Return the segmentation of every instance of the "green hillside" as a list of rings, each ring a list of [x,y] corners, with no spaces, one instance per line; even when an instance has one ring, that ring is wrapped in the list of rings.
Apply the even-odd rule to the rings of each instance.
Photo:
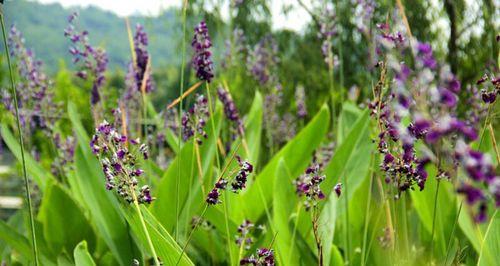
[[[59,61],[63,56],[68,66],[70,65],[70,57],[67,51],[69,43],[62,33],[67,25],[67,16],[77,10],[80,14],[79,21],[80,25],[89,31],[92,43],[105,47],[110,60],[111,69],[123,66],[130,59],[130,51],[124,18],[118,16],[111,12],[94,7],[65,9],[59,4],[42,4],[35,2],[20,0],[6,2],[5,9],[7,25],[15,24],[17,28],[23,32],[28,47],[33,47],[36,53],[45,63],[50,73],[55,71]],[[174,9],[164,10],[158,17],[150,17],[134,16],[130,17],[132,27],[137,23],[143,23],[150,36],[150,47],[154,66],[161,66],[179,63],[180,59],[177,52],[179,44],[179,37],[182,29],[179,25],[178,11]]]

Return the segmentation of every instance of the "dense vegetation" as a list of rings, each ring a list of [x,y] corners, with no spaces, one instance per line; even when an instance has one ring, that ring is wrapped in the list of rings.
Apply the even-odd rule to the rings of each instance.
[[[22,184],[8,193],[25,199],[24,205],[0,221],[0,261],[7,265],[422,265],[494,265],[500,250],[500,192],[498,134],[498,98],[500,93],[499,8],[493,1],[319,1],[311,4],[297,3],[310,14],[311,22],[303,31],[273,30],[269,2],[264,0],[230,1],[229,20],[222,19],[219,1],[186,1],[180,9],[170,8],[156,17],[133,16],[127,20],[94,7],[68,11],[57,5],[46,5],[25,1],[9,1],[1,7],[3,38],[0,74],[1,89],[0,125],[2,151],[0,162],[8,164],[8,173],[0,175],[0,193],[5,193],[8,184]],[[18,162],[4,160],[10,156]]]

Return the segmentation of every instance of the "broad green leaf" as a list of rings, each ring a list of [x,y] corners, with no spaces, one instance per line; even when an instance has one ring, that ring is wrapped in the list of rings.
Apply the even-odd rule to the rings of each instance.
[[[195,154],[195,148],[192,140],[183,145],[181,152],[180,152],[165,172],[157,188],[156,195],[157,199],[152,205],[152,211],[161,223],[169,232],[173,232],[174,227],[181,227],[177,220],[177,211],[181,216],[186,207],[190,206],[190,212],[198,210],[196,207],[191,207],[191,201],[199,201],[192,203],[196,206],[204,203],[203,197],[199,189],[199,175],[198,166]],[[200,156],[205,185],[205,189],[209,189],[208,185],[212,183],[210,179],[211,168],[216,152],[216,141],[217,137],[213,136],[212,123],[208,120],[205,131],[208,133],[208,138],[204,139],[203,143],[200,147]],[[221,106],[217,104],[214,121],[215,127],[215,132],[219,132],[220,128],[221,113]],[[183,216],[190,216],[186,212]],[[178,204],[180,210],[176,210]],[[179,178],[179,171],[182,173]],[[191,194],[191,199],[187,199]]]
[[[456,204],[456,198],[453,193],[448,193],[447,190],[453,190],[453,185],[449,182],[445,180],[441,180],[439,185],[439,189],[437,201],[437,208],[434,232],[435,250],[435,254],[439,256],[444,256],[446,253],[446,249],[452,225],[456,216],[456,212],[455,208]],[[433,225],[435,199],[436,191],[438,187],[438,182],[436,179],[436,171],[435,167],[428,167],[428,178],[423,191],[409,191],[415,209],[425,230],[432,236],[432,223]]]
[[[479,254],[481,250],[481,245],[482,237],[479,229],[470,216],[470,213],[467,211],[468,207],[464,201],[463,204],[462,209],[459,215],[458,223],[460,227],[461,230],[468,239],[477,253]]]
[[[351,102],[345,102],[342,106],[342,110],[340,114],[338,122],[337,135],[337,141],[338,143],[342,143],[345,137],[349,132],[351,128],[355,123],[358,118],[362,112],[362,110]]]
[[[345,139],[336,150],[333,157],[328,165],[325,169],[325,174],[327,177],[321,185],[322,191],[331,191],[336,183],[339,182],[340,178],[345,172],[346,167],[356,151],[356,147],[360,141],[366,134],[369,122],[369,115],[368,110],[365,110],[359,117],[353,126],[349,133]]]
[[[96,159],[92,157],[91,161],[86,161],[81,148],[77,148],[75,154],[75,163],[78,183],[81,191],[84,196],[84,203],[91,215],[90,216],[97,228],[98,235],[102,237],[121,265],[129,265],[133,258],[133,248],[131,244],[126,245],[123,243],[133,243],[129,235],[126,222],[120,215],[118,211],[115,207],[119,204],[114,193],[105,189],[104,178],[101,174],[97,175],[90,169],[101,169]]]
[[[149,211],[146,207],[141,206],[141,212],[150,237],[156,252],[161,261],[166,265],[176,265],[177,261],[180,263],[177,265],[194,265],[188,257],[186,253],[184,253],[181,260],[179,261],[179,259],[182,252],[182,249],[175,241],[167,231],[160,223]],[[144,253],[151,254],[146,235],[142,227],[141,220],[136,208],[132,205],[122,207],[122,210],[133,232],[140,244],[140,246]]]
[[[38,216],[38,219],[42,222],[45,239],[50,249],[56,254],[64,250],[70,252],[81,241],[85,239],[91,243],[95,243],[95,237],[92,229],[86,218],[83,214],[80,208],[69,194],[59,184],[49,184],[44,195]]]
[[[134,247],[133,242],[129,235],[126,222],[124,218],[120,216],[119,207],[119,203],[114,193],[105,189],[105,180],[100,164],[96,158],[91,152],[89,144],[89,138],[82,124],[75,105],[70,102],[68,104],[68,114],[72,124],[73,128],[76,133],[79,146],[76,150],[75,154],[76,182],[83,197],[83,204],[90,213],[91,220],[96,226],[98,235],[102,237],[121,265],[128,265],[132,261]],[[132,243],[127,246],[122,243]]]
[[[283,157],[287,166],[290,171],[291,176],[298,176],[309,164],[312,153],[320,144],[328,129],[329,117],[330,117],[328,109],[325,104],[307,126],[302,130],[278,152],[255,178],[255,181],[248,187],[246,192],[236,198],[242,202],[238,205],[242,206],[242,212],[236,214],[238,218],[235,219],[238,220],[245,218],[255,221],[266,212],[266,207],[269,208],[272,202],[273,189],[274,185],[274,175],[278,166],[279,159]]]
[[[263,103],[262,96],[259,91],[256,91],[253,102],[245,122],[245,139],[250,153],[247,158],[256,168],[259,162],[259,156],[261,144],[261,140],[263,117]]]
[[[43,168],[39,163],[34,160],[29,153],[25,149],[24,155],[26,163],[27,174],[33,177],[36,183],[38,184],[42,191],[45,189],[46,184],[48,180],[56,180],[51,173]],[[1,132],[2,138],[16,158],[21,162],[21,151],[18,139],[15,138],[9,129],[6,124],[2,124],[1,128]]]
[[[0,238],[4,241],[13,249],[20,253],[23,257],[27,258],[32,261],[33,259],[33,254],[30,243],[27,238],[23,235],[18,233],[15,229],[12,228],[8,225],[2,220],[0,220]]]
[[[339,201],[333,190],[334,185],[340,182],[344,182],[345,176],[347,176],[347,185],[350,192],[348,198],[352,198],[356,189],[360,184],[365,176],[368,169],[368,164],[363,162],[368,162],[370,154],[365,150],[369,145],[365,145],[360,148],[359,145],[363,138],[367,141],[369,118],[368,111],[366,110],[360,114],[343,141],[336,150],[330,162],[325,169],[326,180],[321,184],[321,188],[327,196],[326,202],[321,206],[320,223],[320,231],[324,244],[324,260],[327,265],[331,260],[331,247],[335,231],[335,225],[338,214],[339,205]],[[312,228],[310,222],[310,218],[302,216],[299,228],[303,235],[308,235]],[[308,242],[310,246],[314,245],[310,237]],[[343,120],[346,122],[347,118]]]
[[[500,217],[497,210],[495,212],[489,224],[482,244],[478,262],[477,266],[498,265],[498,257],[500,253]]]
[[[297,200],[293,200],[296,196],[293,183],[292,184],[293,179],[289,176],[289,172],[282,157],[279,161],[275,176],[274,186],[273,209],[273,228],[274,234],[278,233],[279,235],[276,240],[276,252],[278,259],[280,265],[299,265],[299,251],[295,246],[295,238],[293,226],[290,222],[291,215],[297,205]]]
[[[74,256],[75,264],[77,266],[92,266],[96,265],[94,261],[87,248],[87,243],[86,241],[82,241],[75,247],[73,255]]]

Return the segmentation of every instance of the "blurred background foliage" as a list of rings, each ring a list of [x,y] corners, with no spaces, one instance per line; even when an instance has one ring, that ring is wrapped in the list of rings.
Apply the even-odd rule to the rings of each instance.
[[[269,1],[261,0],[243,1],[229,21],[222,19],[227,16],[221,8],[222,2],[215,0],[190,1],[191,7],[188,11],[188,30],[201,19],[206,19],[214,44],[216,71],[234,80],[232,91],[243,113],[249,108],[251,97],[241,97],[253,94],[257,85],[248,74],[247,63],[244,59],[227,70],[220,67],[225,47],[224,42],[230,35],[233,28],[242,28],[250,48],[264,36],[271,33],[279,46],[279,81],[283,84],[285,102],[293,102],[294,88],[300,84],[306,88],[308,97],[307,102],[310,113],[315,113],[328,96],[328,72],[321,53],[321,42],[317,35],[319,25],[314,17],[319,15],[324,2],[320,1],[309,2],[310,23],[299,32],[285,29],[272,30],[272,20]],[[464,84],[468,84],[478,79],[485,71],[494,67],[499,46],[495,38],[499,31],[499,12],[492,0],[471,1],[407,0],[402,1],[414,36],[421,41],[432,43],[438,60],[448,63]],[[57,4],[46,5],[31,1],[6,1],[7,25],[15,24],[24,34],[27,46],[33,48],[39,58],[44,61],[46,71],[54,76],[57,86],[64,90],[57,93],[59,97],[74,97],[81,93],[73,86],[74,80],[66,68],[72,68],[67,41],[62,34],[67,23],[66,18],[74,9],[68,10]],[[154,79],[158,88],[152,98],[156,107],[160,108],[178,95],[181,57],[180,53],[182,28],[180,10],[172,7],[163,11],[156,17],[130,16],[131,24],[143,23],[150,37],[150,50],[154,67]],[[354,1],[336,1],[339,33],[332,46],[336,55],[342,50],[341,64],[336,72],[337,90],[340,86],[347,90],[353,87],[359,87],[361,96],[371,96],[373,57],[367,52],[374,37],[357,31],[353,19]],[[89,30],[91,41],[105,48],[110,58],[108,86],[119,91],[124,87],[124,69],[130,57],[130,52],[124,19],[111,12],[92,7],[78,9],[81,26]],[[385,21],[391,16],[395,16],[395,1],[378,1],[372,24]],[[186,80],[186,86],[195,82],[188,63],[185,68],[192,80]],[[371,35],[376,34],[375,25],[371,25]],[[87,108],[82,96],[81,108]],[[285,4],[282,12],[288,11]],[[304,8],[300,5],[292,8]],[[305,19],[289,17],[287,19]]]

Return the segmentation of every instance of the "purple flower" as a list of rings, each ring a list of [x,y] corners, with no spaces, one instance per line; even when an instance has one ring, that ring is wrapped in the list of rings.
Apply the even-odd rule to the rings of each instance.
[[[151,195],[150,188],[146,185],[138,188],[138,178],[143,176],[144,171],[138,167],[139,154],[146,160],[147,158],[147,148],[145,144],[141,144],[136,140],[130,140],[129,142],[131,145],[127,147],[127,138],[119,133],[110,123],[104,121],[96,127],[96,131],[91,140],[90,145],[95,155],[99,158],[106,181],[106,189],[111,190],[116,189],[117,194],[129,203],[133,202],[136,194],[139,203],[150,203],[155,199]]]
[[[241,119],[240,118],[239,113],[233,100],[229,92],[223,88],[222,87],[218,87],[217,92],[218,97],[224,107],[224,113],[226,117],[226,118],[235,123],[236,128],[237,132],[241,135],[244,129],[243,128],[243,123]]]
[[[307,116],[306,99],[305,91],[303,86],[299,86],[296,88],[295,95],[295,101],[297,110],[296,114],[299,119],[303,119]]]
[[[247,161],[242,161],[242,159],[238,156],[237,155],[237,160],[240,167],[240,169],[236,175],[232,183],[231,182],[232,191],[236,193],[238,193],[238,192],[246,187],[247,178],[253,171],[253,166]]]
[[[50,129],[54,126],[57,117],[61,115],[61,108],[54,100],[54,93],[52,83],[43,70],[43,62],[36,58],[34,51],[25,46],[25,40],[21,32],[12,24],[8,36],[8,45],[10,49],[10,54],[16,62],[16,68],[19,80],[16,85],[18,102],[20,121],[26,135],[31,136],[36,128],[42,129],[46,135],[54,136]],[[11,94],[4,90],[2,97],[3,104],[7,110],[14,114],[14,107]]]
[[[335,192],[338,198],[339,197],[341,196],[342,189],[342,185],[341,183],[337,183],[334,187],[334,189],[333,189]]]
[[[219,199],[220,195],[219,189],[215,188],[209,192],[207,196],[206,201],[209,205],[215,205],[221,202]]]
[[[204,80],[210,83],[214,76],[213,71],[213,62],[212,62],[210,49],[212,45],[207,26],[205,22],[201,21],[194,29],[195,33],[191,44],[194,51],[194,55],[192,59],[192,65],[196,72],[196,76],[201,80],[204,81]]]
[[[244,220],[243,223],[238,226],[237,231],[235,242],[238,246],[242,246],[243,245],[247,250],[250,249],[250,248],[253,243],[253,239],[251,235],[250,234],[252,230],[253,230],[255,226],[252,222],[248,220]]]
[[[278,50],[277,44],[271,35],[267,35],[261,39],[250,52],[248,57],[247,62],[248,69],[252,76],[259,82],[261,86],[270,86],[275,85],[277,81],[277,77],[275,74],[275,68],[279,61],[277,54]]]
[[[147,34],[144,30],[143,26],[137,23],[136,28],[136,32],[134,36],[134,44],[135,58],[136,64],[134,68],[136,85],[136,89],[140,90],[144,89],[146,93],[150,92],[154,89],[153,87],[151,75],[151,69],[148,65],[150,60],[150,56],[147,50],[148,42],[148,38]],[[146,81],[144,79],[147,74]],[[145,82],[145,84],[142,83]]]
[[[262,248],[258,248],[256,254],[254,255],[249,256],[251,257],[244,258],[240,260],[240,265],[246,265],[267,266],[273,266],[275,265],[274,252],[272,249]]]
[[[204,129],[209,116],[209,112],[208,103],[207,99],[202,95],[197,93],[195,103],[187,112],[183,114],[181,121],[182,132],[183,140],[186,141],[194,136],[196,141],[200,146],[202,143],[202,138],[207,138],[208,136]]]
[[[73,57],[73,61],[75,64],[80,63],[80,70],[76,72],[77,76],[85,80],[91,76],[93,77],[92,83],[93,83],[91,91],[91,104],[94,105],[100,101],[101,98],[99,90],[104,86],[105,80],[105,74],[108,63],[108,57],[105,51],[101,48],[95,48],[90,44],[87,30],[77,31],[74,25],[75,21],[79,14],[75,12],[70,15],[68,19],[69,24],[67,28],[65,29],[64,34],[71,42],[73,46],[69,47],[69,52]]]
[[[299,197],[305,196],[304,206],[306,207],[306,210],[308,210],[312,207],[316,206],[318,201],[324,199],[325,195],[321,190],[320,185],[326,178],[326,176],[320,174],[320,169],[319,164],[314,164],[306,169],[305,173],[298,177],[294,182],[296,188],[296,192]]]

